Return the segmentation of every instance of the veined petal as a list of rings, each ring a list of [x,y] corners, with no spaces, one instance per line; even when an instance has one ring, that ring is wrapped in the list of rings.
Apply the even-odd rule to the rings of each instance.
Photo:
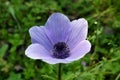
[[[31,37],[32,43],[38,43],[43,46],[48,50],[51,50],[53,46],[50,40],[47,36],[45,32],[45,27],[41,26],[43,27],[33,26],[35,27],[30,28],[29,32]]]
[[[44,47],[39,44],[32,44],[26,49],[25,54],[25,55],[29,57],[29,58],[36,59],[46,59],[50,57],[51,57],[51,55]]]
[[[77,60],[81,58],[90,51],[91,47],[91,45],[89,41],[88,40],[84,40],[80,42],[76,47],[71,50],[71,54],[70,57],[66,58],[66,60],[71,61]]]
[[[70,49],[73,49],[77,44],[83,40],[85,40],[87,36],[88,30],[88,25],[87,21],[83,18],[80,18],[80,19],[72,21],[71,24],[72,27],[72,31],[70,35],[69,39],[67,43],[69,45]]]
[[[53,44],[54,44],[58,42],[66,42],[67,41],[70,34],[71,27],[70,22],[70,20],[64,15],[60,13],[55,13],[51,15],[48,19],[45,25],[46,29],[46,32],[48,36],[50,39],[50,41],[51,39]]]

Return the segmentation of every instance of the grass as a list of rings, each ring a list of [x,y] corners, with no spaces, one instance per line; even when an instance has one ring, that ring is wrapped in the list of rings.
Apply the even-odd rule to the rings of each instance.
[[[107,0],[54,0],[4,0],[0,0],[0,54],[0,80],[56,80],[57,78],[57,65],[50,65],[39,60],[33,60],[26,57],[24,52],[28,45],[31,43],[30,38],[28,31],[31,26],[38,25],[44,25],[47,19],[52,13],[56,12],[60,12],[68,16],[70,20],[72,20],[77,19],[82,17],[88,20],[89,26],[89,32],[88,37],[87,39],[91,41],[92,46],[92,50],[83,58],[79,60],[72,63],[63,65],[63,71],[62,76],[63,80],[120,80],[120,41],[120,21],[120,5],[119,1]]]

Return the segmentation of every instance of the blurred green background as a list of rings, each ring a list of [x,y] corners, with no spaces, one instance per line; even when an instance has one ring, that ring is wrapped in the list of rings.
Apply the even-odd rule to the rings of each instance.
[[[44,25],[47,19],[52,13],[56,12],[60,12],[68,16],[70,20],[72,20],[77,19],[82,17],[88,20],[89,25],[89,29],[88,40],[90,40],[92,47],[91,52],[90,52],[83,58],[77,61],[67,64],[63,65],[63,67],[62,76],[63,80],[120,80],[120,0],[66,0],[0,0],[0,80],[57,80],[57,73],[58,65],[50,65],[41,61],[42,60],[33,60],[25,56],[25,50],[30,43],[31,45],[31,42],[30,37],[28,32],[29,28],[35,25]]]

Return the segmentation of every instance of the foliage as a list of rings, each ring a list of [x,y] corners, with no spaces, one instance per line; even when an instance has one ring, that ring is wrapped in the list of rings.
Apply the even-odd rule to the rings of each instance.
[[[38,25],[44,25],[49,15],[55,12],[60,12],[65,14],[71,19],[69,20],[77,19],[81,17],[83,17],[87,19],[89,23],[89,30],[88,39],[92,44],[92,48],[91,52],[81,59],[72,63],[63,65],[63,70],[62,72],[63,80],[120,80],[120,41],[120,32],[119,34],[120,28],[120,9],[120,5],[119,1],[111,0],[0,0],[0,54],[0,80],[56,80],[57,78],[57,73],[58,65],[50,65],[43,62],[39,60],[33,60],[26,57],[24,52],[27,47],[30,43],[30,37],[28,33],[28,31],[31,26]]]

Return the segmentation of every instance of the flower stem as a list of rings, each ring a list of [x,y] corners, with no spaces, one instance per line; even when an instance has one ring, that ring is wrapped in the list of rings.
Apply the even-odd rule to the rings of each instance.
[[[58,70],[58,80],[62,80],[61,77],[62,68],[62,64],[60,62]]]

